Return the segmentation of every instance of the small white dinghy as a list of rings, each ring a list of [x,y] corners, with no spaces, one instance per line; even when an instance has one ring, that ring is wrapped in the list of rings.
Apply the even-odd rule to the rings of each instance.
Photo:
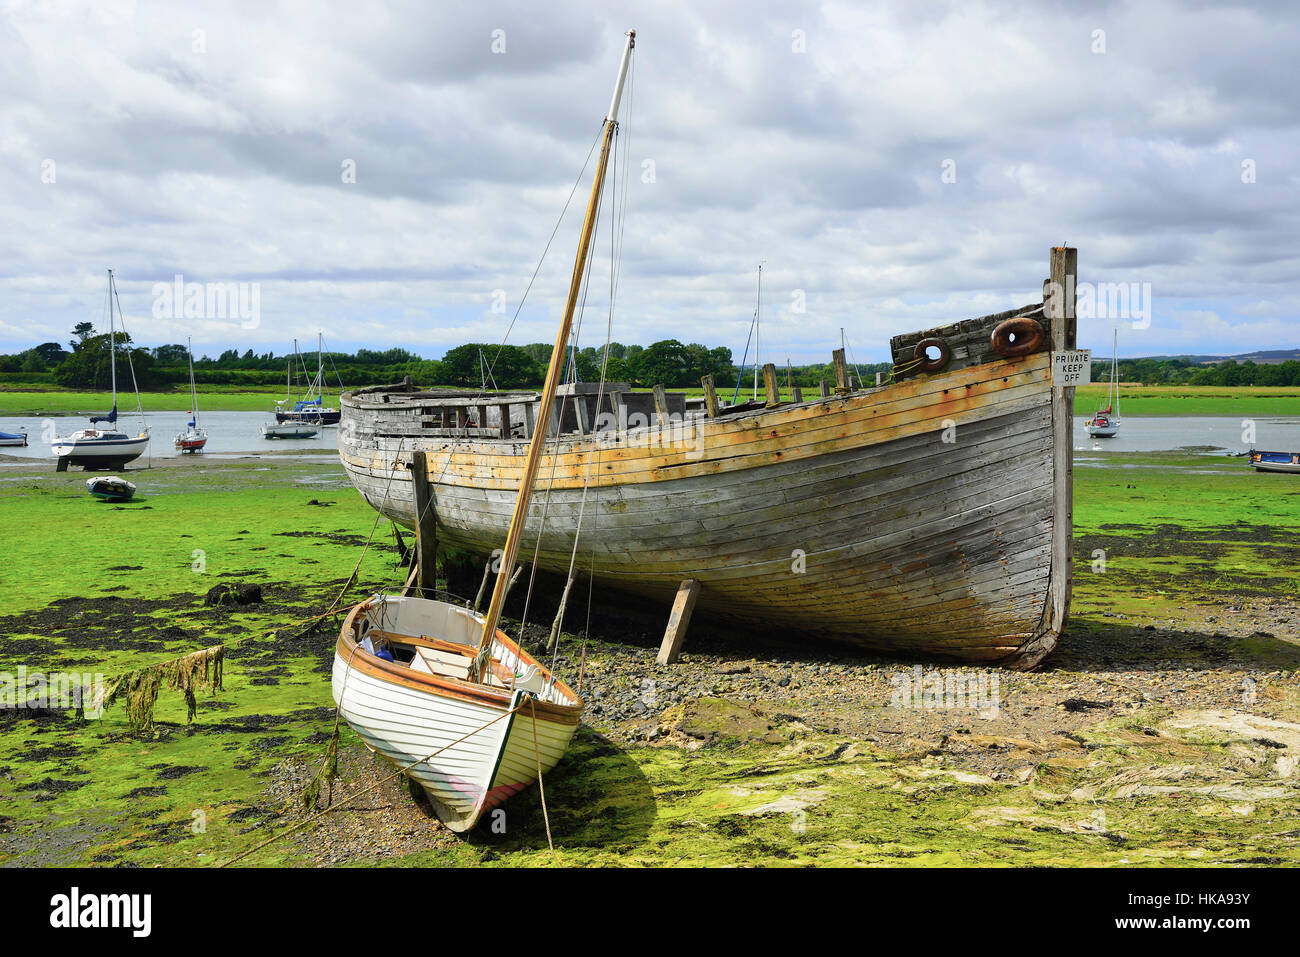
[[[544,775],[558,763],[578,726],[582,699],[499,630],[492,644],[490,665],[479,682],[469,680],[485,618],[463,607],[436,600],[377,595],[351,609],[336,646],[331,687],[342,716],[371,749],[403,769],[424,790],[439,818],[454,832],[469,831],[489,810],[536,781],[539,768]]]
[[[385,756],[425,790],[435,811],[453,832],[469,831],[486,812],[534,782],[558,763],[579,723],[583,700],[497,628],[520,546],[541,456],[551,429],[533,429],[489,608],[484,616],[464,607],[430,599],[377,595],[351,609],[338,639],[332,677],[333,695],[342,717],[374,751]],[[536,414],[538,422],[550,422],[563,368],[617,123],[618,107],[636,35],[630,31],[603,131],[603,144],[581,235],[573,277]],[[434,582],[420,581],[420,588],[432,589]]]

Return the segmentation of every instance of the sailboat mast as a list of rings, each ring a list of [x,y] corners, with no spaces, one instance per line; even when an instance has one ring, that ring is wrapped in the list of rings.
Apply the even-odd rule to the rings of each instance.
[[[561,324],[552,353],[522,476],[497,577],[484,623],[473,674],[477,678],[486,664],[520,545],[542,451],[550,429],[552,406],[564,363],[576,305],[580,294],[617,123],[618,110],[635,39],[635,31],[630,31],[621,61],[616,84],[604,125],[602,148],[580,237],[579,246]]]
[[[114,317],[114,277],[112,269],[108,269],[109,287],[110,346],[110,357],[111,383],[113,398],[113,409],[116,410],[116,389],[115,356]]]
[[[754,402],[758,399],[759,351],[759,337],[761,314],[761,278],[762,263],[758,267],[758,292],[755,322],[755,354],[754,373],[753,394]]]
[[[189,374],[191,382],[192,404],[192,420],[197,427],[198,418],[197,391],[193,367],[192,338],[187,336],[187,346],[188,354]]]
[[[1113,414],[1118,415],[1117,405],[1118,399],[1117,374],[1117,327],[1113,331],[1113,357],[1112,362],[1111,385],[1112,394],[1111,403]]]

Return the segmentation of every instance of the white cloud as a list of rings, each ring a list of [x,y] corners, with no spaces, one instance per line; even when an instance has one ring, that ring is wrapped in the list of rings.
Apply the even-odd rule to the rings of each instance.
[[[131,320],[135,338],[153,343],[195,335],[196,346],[280,351],[320,329],[339,348],[405,346],[433,356],[467,339],[498,340],[510,319],[489,309],[493,289],[505,289],[511,314],[599,127],[626,27],[638,28],[637,64],[623,140],[630,176],[616,337],[630,343],[673,337],[743,348],[754,303],[755,264],[767,261],[764,345],[797,361],[826,359],[843,326],[861,362],[885,358],[890,335],[1034,299],[1054,243],[1078,245],[1082,280],[1151,282],[1159,310],[1180,310],[1179,351],[1226,352],[1294,346],[1300,326],[1299,107],[1289,70],[1300,36],[1295,7],[1128,2],[1081,14],[1058,3],[826,4],[798,9],[770,2],[541,5],[515,0],[442,8],[423,3],[305,5],[269,0],[255,6],[13,3],[0,16],[0,212],[10,227],[0,239],[0,350],[65,338],[73,322],[99,319],[104,266],[116,268],[128,317],[150,315],[150,287],[179,273],[197,281],[261,283],[262,325]],[[586,183],[581,184],[511,341],[551,341],[570,266]],[[602,333],[609,231],[602,221],[585,340]],[[1154,337],[1131,336],[1131,349],[1165,351]],[[1257,182],[1242,183],[1241,160],[1256,161]],[[793,290],[806,292],[808,312],[790,312]],[[1107,53],[1092,53],[1093,30],[1106,30]],[[492,53],[493,30],[505,30],[506,53]],[[356,162],[356,184],[341,181],[344,160]],[[655,183],[641,183],[642,161],[654,161]],[[41,182],[44,160],[55,161],[56,182]],[[955,162],[956,182],[941,181],[945,159]],[[794,30],[802,31],[807,53],[791,49]],[[1198,309],[1216,321],[1184,321]]]

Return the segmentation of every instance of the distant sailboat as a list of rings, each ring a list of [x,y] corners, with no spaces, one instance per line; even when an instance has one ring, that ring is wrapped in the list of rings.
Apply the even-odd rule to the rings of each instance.
[[[191,417],[185,430],[174,437],[174,448],[183,453],[195,453],[201,451],[205,445],[208,438],[206,431],[198,426],[198,407],[196,386],[193,367],[192,340],[187,338],[191,395]]]
[[[1106,406],[1085,422],[1085,428],[1088,434],[1095,438],[1108,438],[1116,435],[1120,427],[1119,405],[1117,375],[1117,329],[1114,333],[1113,355]]]
[[[277,401],[275,412],[277,423],[309,423],[317,425],[333,425],[339,423],[340,411],[337,406],[327,407],[323,405],[324,384],[323,365],[323,335],[318,333],[318,369],[315,377],[309,382],[307,397],[295,403],[292,409],[284,409],[289,400],[288,396],[283,402]],[[297,354],[295,339],[295,355]]]
[[[63,438],[56,438],[52,444],[53,453],[61,459],[60,470],[72,464],[88,469],[103,469],[119,467],[137,458],[147,450],[150,438],[147,426],[143,424],[143,415],[132,367],[132,380],[142,421],[142,431],[135,436],[111,429],[83,429]],[[111,426],[115,425],[118,418],[116,376],[116,356],[114,318],[115,304],[118,317],[122,318],[113,271],[108,269],[108,282],[109,344],[111,381],[113,404],[109,413],[89,418],[91,423],[107,422]]]

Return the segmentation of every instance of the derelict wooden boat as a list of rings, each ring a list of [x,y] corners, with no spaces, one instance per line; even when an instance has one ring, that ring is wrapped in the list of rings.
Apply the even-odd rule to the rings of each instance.
[[[340,714],[374,750],[388,758],[424,789],[440,818],[455,831],[467,831],[491,808],[533,783],[559,761],[579,721],[584,702],[497,628],[517,558],[534,485],[548,437],[545,429],[532,432],[521,459],[509,520],[495,540],[505,542],[491,600],[486,615],[433,599],[378,595],[350,610],[337,643],[331,686]],[[554,407],[617,124],[618,108],[635,40],[630,31],[602,133],[602,146],[564,312],[536,412],[545,421]],[[427,593],[436,585],[424,575],[434,567],[428,541],[417,533],[419,588]]]
[[[412,766],[407,774],[423,788],[440,819],[456,832],[470,830],[485,813],[536,781],[539,763],[544,775],[561,759],[579,723],[583,700],[498,629],[492,641],[490,668],[478,681],[469,679],[485,618],[465,608],[440,601],[410,597],[378,596],[351,609],[336,645],[332,684],[341,714],[371,749],[399,767]],[[387,648],[395,660],[387,661],[361,645],[368,641],[368,649]]]
[[[544,570],[567,572],[586,480],[591,486],[578,563],[601,584],[669,600],[685,579],[699,582],[698,609],[904,654],[919,652],[1018,667],[1033,667],[1055,646],[1067,622],[1070,591],[1073,388],[1052,385],[1052,352],[1074,348],[1075,249],[1054,248],[1044,299],[1013,310],[893,338],[897,382],[769,406],[752,403],[691,415],[682,395],[667,394],[670,424],[637,418],[637,405],[652,396],[614,390],[597,410],[594,395],[566,395],[559,437],[541,459],[549,496],[545,529],[538,509],[527,518],[526,549]],[[400,385],[344,393],[339,457],[365,500],[396,522],[413,528],[412,453],[424,452],[440,542],[486,557],[500,541],[522,473],[527,436],[538,416],[536,395],[447,393]]]
[[[113,502],[123,502],[131,500],[137,490],[137,486],[133,483],[116,476],[104,476],[86,479],[88,492],[91,496],[104,501]]]
[[[1260,451],[1251,449],[1248,453],[1248,461],[1251,467],[1258,471],[1300,473],[1300,453],[1292,452]]]

